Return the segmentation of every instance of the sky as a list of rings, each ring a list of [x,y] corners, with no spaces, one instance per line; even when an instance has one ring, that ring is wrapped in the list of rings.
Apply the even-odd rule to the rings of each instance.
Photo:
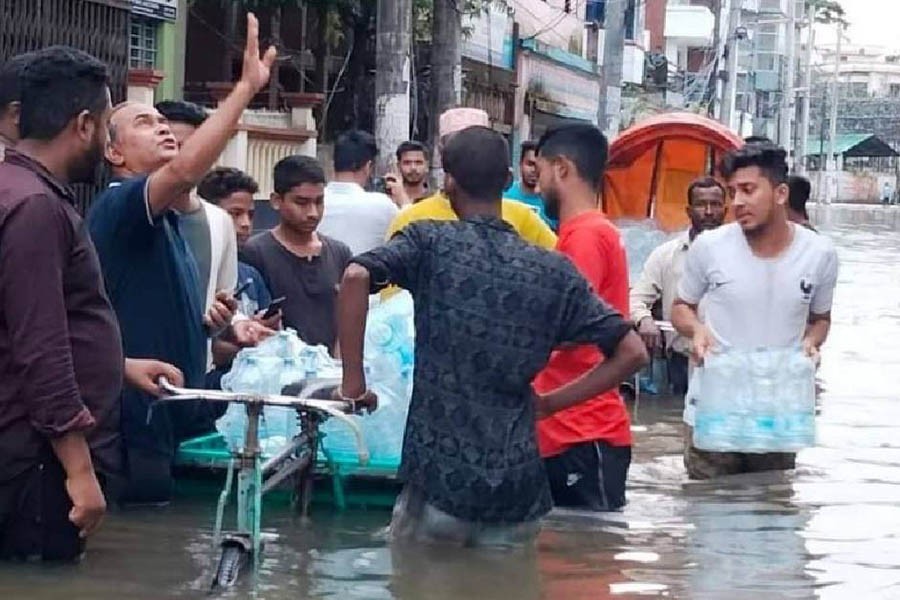
[[[840,0],[847,14],[847,20],[851,23],[848,32],[848,38],[853,45],[874,45],[883,46],[888,49],[900,51],[900,0]],[[835,37],[833,26],[825,28],[820,27],[817,36],[817,41],[826,44],[834,43]]]

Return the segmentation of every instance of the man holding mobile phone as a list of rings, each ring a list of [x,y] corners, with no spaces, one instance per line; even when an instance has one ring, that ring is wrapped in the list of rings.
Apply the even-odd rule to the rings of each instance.
[[[224,210],[232,219],[237,239],[237,246],[240,250],[252,236],[255,211],[254,195],[258,193],[258,184],[252,177],[236,168],[218,167],[206,175],[197,188],[198,195],[204,200]],[[270,329],[280,329],[284,297],[274,301],[263,277],[257,269],[242,261],[238,261],[238,287],[234,294],[242,313],[256,320],[263,326]],[[220,389],[221,378],[230,368],[234,358],[241,349],[240,345],[217,338],[212,345],[214,369],[207,376],[207,388]]]

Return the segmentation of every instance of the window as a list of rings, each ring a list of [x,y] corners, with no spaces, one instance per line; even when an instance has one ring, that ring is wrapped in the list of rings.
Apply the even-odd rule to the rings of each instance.
[[[152,69],[156,66],[157,44],[157,21],[140,17],[132,16],[130,28],[129,67],[133,69]]]

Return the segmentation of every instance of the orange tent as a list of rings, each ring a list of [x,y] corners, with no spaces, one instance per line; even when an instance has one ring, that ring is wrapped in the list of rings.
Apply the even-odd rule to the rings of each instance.
[[[695,178],[712,173],[722,155],[743,145],[743,141],[723,125],[708,118],[691,113],[669,113],[652,117],[625,131],[611,144],[607,171],[604,179],[603,206],[608,216],[615,219],[641,219],[654,218],[661,228],[670,231],[685,227],[688,223],[685,207],[688,187]]]

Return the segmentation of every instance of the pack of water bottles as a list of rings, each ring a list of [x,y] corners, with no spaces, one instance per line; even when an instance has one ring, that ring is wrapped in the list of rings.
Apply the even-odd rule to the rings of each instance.
[[[383,302],[373,298],[366,329],[364,365],[369,386],[379,397],[378,409],[371,414],[355,417],[359,421],[373,464],[398,465],[411,394],[414,344],[413,301],[408,292],[402,292]],[[341,378],[341,366],[323,346],[309,346],[299,338],[295,331],[287,329],[266,340],[257,347],[242,350],[235,359],[231,371],[222,378],[222,386],[224,390],[268,394],[281,394],[286,386],[308,379],[321,378]],[[299,426],[296,411],[287,407],[266,406],[260,422],[259,436],[264,455],[276,451],[296,435]],[[327,421],[322,427],[324,451],[331,459],[356,463],[358,458],[354,436],[346,425],[336,421]],[[243,444],[247,421],[246,410],[243,405],[232,404],[216,425],[231,451],[239,450]]]
[[[702,367],[695,369],[691,379],[687,402],[695,405],[693,443],[698,448],[706,451],[755,453],[778,452],[794,452],[815,445],[815,364],[800,348],[784,348],[747,351],[729,350],[708,355]]]
[[[365,339],[364,363],[368,387],[378,395],[378,409],[371,414],[357,417],[370,453],[370,465],[377,468],[396,469],[400,462],[403,438],[412,390],[414,362],[414,341],[413,300],[408,292],[403,291],[382,302],[373,299],[368,318]],[[325,434],[323,449],[330,460],[343,464],[354,464],[358,462],[355,441],[349,429],[338,421],[327,421],[321,429]]]

